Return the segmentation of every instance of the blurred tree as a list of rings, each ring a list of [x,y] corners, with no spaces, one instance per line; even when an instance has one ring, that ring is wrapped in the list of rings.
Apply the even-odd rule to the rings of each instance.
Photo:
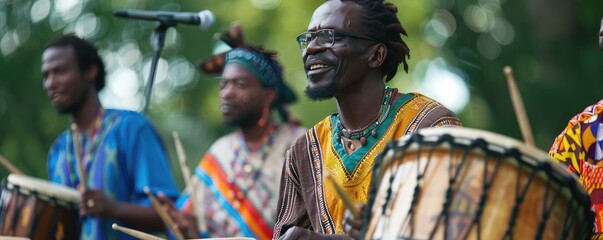
[[[554,1],[538,0],[530,1],[474,0],[457,1],[437,0],[432,19],[440,21],[446,26],[455,25],[454,29],[442,47],[442,54],[448,63],[462,70],[466,81],[470,85],[472,102],[460,116],[468,126],[476,126],[521,139],[519,128],[513,110],[502,70],[505,65],[512,66],[530,119],[537,146],[547,151],[555,138],[573,115],[602,98],[601,91],[603,86],[601,82],[603,57],[597,46],[597,34],[602,12],[594,9],[603,9],[603,1]]]

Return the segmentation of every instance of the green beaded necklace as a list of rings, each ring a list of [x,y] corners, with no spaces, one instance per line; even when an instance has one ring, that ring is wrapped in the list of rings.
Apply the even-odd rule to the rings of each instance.
[[[336,118],[337,141],[341,141],[341,139],[347,140],[348,147],[354,150],[352,140],[360,140],[361,145],[364,146],[367,141],[367,137],[370,135],[375,138],[377,138],[377,129],[380,125],[387,117],[393,102],[394,97],[397,93],[397,89],[386,86],[384,91],[384,95],[382,103],[380,107],[379,113],[373,121],[372,123],[364,127],[357,129],[350,130],[346,128],[342,125],[338,115]]]

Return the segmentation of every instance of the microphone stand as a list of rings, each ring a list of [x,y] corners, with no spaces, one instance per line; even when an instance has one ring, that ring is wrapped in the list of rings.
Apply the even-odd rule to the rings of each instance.
[[[175,27],[176,23],[171,16],[159,16],[159,19],[156,25],[153,37],[152,43],[154,51],[147,83],[144,91],[145,101],[143,111],[146,113],[150,104],[152,89],[155,78],[157,67],[158,61],[160,57],[165,41],[165,34],[167,30],[171,27]]]

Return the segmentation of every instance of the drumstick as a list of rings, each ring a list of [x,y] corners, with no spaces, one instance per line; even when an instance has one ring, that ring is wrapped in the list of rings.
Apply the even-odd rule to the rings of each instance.
[[[15,174],[22,175],[23,173],[11,163],[1,155],[0,156],[0,163],[12,173]]]
[[[144,191],[150,199],[154,209],[155,209],[158,214],[163,221],[172,232],[178,240],[183,240],[185,239],[182,234],[179,230],[177,225],[176,224],[165,211],[162,206],[156,198],[151,192],[149,188],[145,186]]]
[[[186,188],[188,188],[190,192],[190,202],[194,213],[199,212],[196,205],[197,201],[196,190],[191,179],[190,171],[186,159],[186,155],[177,131],[173,131],[172,133],[174,141],[176,147],[176,151],[180,165],[181,170],[185,181]],[[205,228],[203,224],[203,219],[201,215],[197,218],[202,231],[205,231]]]
[[[331,182],[331,183],[334,187],[338,195],[342,200],[345,206],[352,214],[355,219],[359,219],[360,217],[360,212],[354,207],[354,203],[353,202],[345,192],[339,185],[333,177],[333,175],[329,172],[325,172],[325,177],[327,181]]]
[[[516,82],[513,76],[512,68],[509,66],[505,66],[503,71],[506,77],[511,98],[514,109],[520,128],[525,143],[529,146],[535,146],[533,137],[528,118],[527,114],[525,110],[521,96],[517,87]]]
[[[162,238],[161,238],[148,234],[144,232],[139,231],[132,229],[124,227],[122,227],[114,223],[112,226],[113,229],[119,231],[120,231],[133,237],[135,237],[142,240],[166,240]]]
[[[77,127],[75,123],[72,123],[71,127],[73,134],[73,139],[75,146],[75,151],[77,168],[77,172],[80,179],[80,182],[81,188],[86,189],[87,187],[86,181],[86,177],[81,157],[81,148],[79,139],[79,135],[77,132]]]
[[[176,149],[177,156],[180,164],[180,166],[185,182],[187,188],[191,186],[190,179],[190,171],[186,162],[186,157],[179,135],[177,131],[173,131],[172,134],[174,141]]]

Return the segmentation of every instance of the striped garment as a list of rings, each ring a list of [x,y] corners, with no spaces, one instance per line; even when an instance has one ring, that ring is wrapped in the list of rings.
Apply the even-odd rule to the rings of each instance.
[[[603,239],[603,143],[603,99],[596,104],[587,107],[583,112],[578,114],[571,119],[567,126],[555,140],[549,152],[550,157],[554,160],[564,164],[569,171],[574,173],[578,176],[581,183],[590,195],[592,207],[591,208],[595,213],[594,231],[599,234],[597,239]]]
[[[195,207],[196,216],[201,216],[200,229],[204,229],[200,235],[207,237],[250,237],[258,239],[268,239],[272,237],[279,182],[286,151],[294,140],[302,135],[307,130],[293,125],[282,124],[276,126],[269,136],[265,138],[260,147],[252,153],[245,144],[242,134],[237,132],[225,136],[216,141],[204,156],[195,170],[195,192],[198,207]],[[181,196],[176,205],[183,211],[191,213],[193,209],[188,193]]]
[[[304,138],[299,138],[288,152],[284,172],[281,177],[281,182],[276,221],[273,239],[277,239],[289,229],[294,226],[309,228],[318,233],[335,234],[344,234],[343,224],[345,207],[342,201],[336,194],[332,184],[324,184],[324,175],[326,171],[330,172],[338,183],[356,203],[366,203],[368,199],[368,189],[371,177],[371,171],[374,159],[385,147],[390,140],[399,138],[420,128],[454,126],[462,126],[455,114],[439,103],[418,93],[402,94],[394,103],[385,120],[377,129],[377,138],[368,137],[366,144],[348,156],[342,143],[336,140],[336,131],[332,131],[337,114],[333,114],[320,122],[307,132]]]

